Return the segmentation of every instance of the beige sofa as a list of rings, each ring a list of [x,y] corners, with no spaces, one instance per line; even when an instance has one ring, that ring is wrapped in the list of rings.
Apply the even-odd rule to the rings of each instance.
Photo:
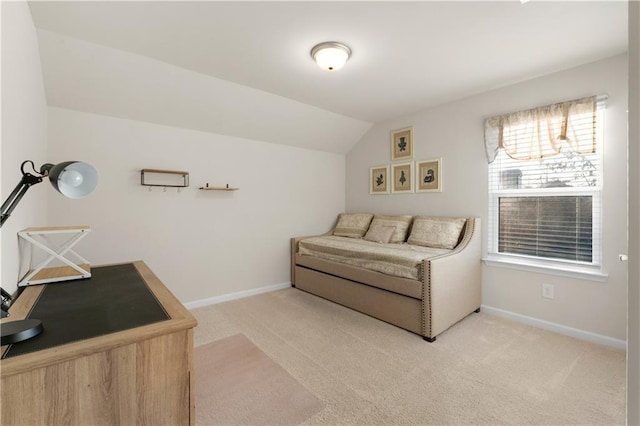
[[[348,254],[346,261],[334,256],[333,246],[325,255],[308,250],[306,244],[313,250],[319,236],[291,238],[291,280],[294,287],[343,305],[423,336],[426,341],[433,342],[438,335],[474,311],[479,312],[481,301],[481,235],[479,218],[460,218],[461,228],[457,240],[445,250],[437,248],[417,264],[417,276],[400,276],[394,271],[389,274],[384,268],[396,266],[393,261],[383,262],[382,267],[375,270],[370,267],[376,263],[356,259],[356,264],[348,264],[353,254]],[[386,243],[366,242],[359,235],[335,236],[342,220],[342,214],[335,229],[323,235],[329,243],[340,247],[342,243],[356,246],[361,243],[364,251],[386,250],[386,248],[411,252],[410,256],[415,257],[414,251],[419,251],[433,239],[429,235],[414,239],[419,224],[430,223],[430,218],[403,216],[411,221],[404,241]],[[369,232],[373,230],[378,216],[374,216]],[[390,216],[379,216],[384,219]]]

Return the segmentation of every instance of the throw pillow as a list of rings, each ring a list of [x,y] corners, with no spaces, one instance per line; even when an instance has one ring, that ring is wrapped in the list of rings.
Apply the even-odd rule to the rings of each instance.
[[[361,238],[364,236],[368,229],[373,216],[372,214],[350,214],[344,213],[339,215],[338,222],[334,230],[333,235],[354,238]]]
[[[465,218],[420,217],[419,217],[415,217],[411,233],[408,239],[408,243],[422,246],[438,248],[453,249],[458,243],[462,229],[466,221]]]
[[[373,217],[372,225],[381,226],[392,226],[396,228],[389,242],[394,243],[401,243],[405,242],[408,230],[412,220],[412,216],[391,216],[377,215]]]
[[[372,224],[364,237],[365,240],[381,243],[389,243],[394,232],[395,232],[396,228],[395,226],[387,226]]]

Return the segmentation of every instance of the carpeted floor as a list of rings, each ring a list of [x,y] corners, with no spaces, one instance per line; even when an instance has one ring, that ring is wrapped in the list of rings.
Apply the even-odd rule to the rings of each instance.
[[[199,322],[195,332],[195,345],[199,346],[223,338],[242,333],[311,393],[325,404],[324,408],[301,423],[306,425],[332,424],[625,424],[625,352],[560,335],[486,314],[473,314],[438,337],[437,342],[429,344],[416,335],[293,288],[192,310]]]

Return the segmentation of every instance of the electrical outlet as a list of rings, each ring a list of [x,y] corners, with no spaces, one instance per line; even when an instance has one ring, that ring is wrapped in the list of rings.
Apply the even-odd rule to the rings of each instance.
[[[542,296],[543,298],[552,299],[554,298],[554,288],[553,284],[542,284]]]

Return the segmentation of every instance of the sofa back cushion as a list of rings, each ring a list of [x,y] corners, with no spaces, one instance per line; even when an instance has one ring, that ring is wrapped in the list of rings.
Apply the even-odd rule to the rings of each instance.
[[[408,239],[408,243],[427,247],[453,249],[458,243],[462,229],[466,221],[466,218],[430,217],[416,217],[414,220],[411,233]]]
[[[386,226],[372,223],[364,237],[364,240],[381,243],[389,243],[392,237],[395,232],[396,228],[395,226]]]
[[[406,241],[407,233],[412,220],[412,216],[393,216],[375,215],[372,222],[371,221],[371,226],[390,226],[395,227],[395,231],[393,233],[389,242],[392,243],[402,243]]]
[[[353,214],[343,213],[339,215],[338,222],[332,235],[355,238],[362,238],[367,231],[374,215],[370,214]]]

